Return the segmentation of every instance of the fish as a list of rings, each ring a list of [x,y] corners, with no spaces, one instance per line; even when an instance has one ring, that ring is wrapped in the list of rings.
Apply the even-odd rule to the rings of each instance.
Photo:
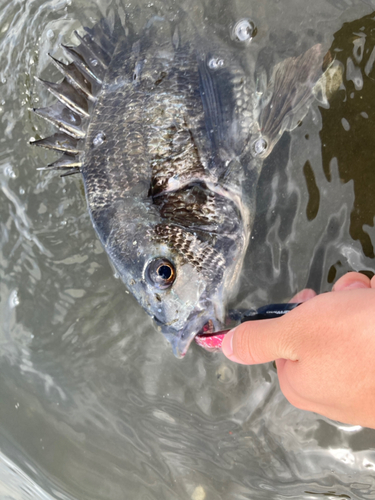
[[[36,140],[32,144],[63,153],[61,157],[41,170],[58,170],[63,177],[78,173],[82,178],[91,222],[110,260],[123,282],[171,345],[176,357],[183,358],[196,335],[204,331],[219,331],[225,329],[228,301],[235,292],[248,246],[256,210],[256,187],[263,163],[285,131],[292,131],[305,116],[314,98],[314,89],[324,73],[326,60],[322,46],[317,44],[298,56],[288,58],[275,65],[268,78],[263,74],[258,78],[247,69],[246,58],[252,58],[249,49],[241,50],[255,32],[253,24],[245,20],[235,25],[239,36],[230,43],[223,43],[215,34],[198,28],[186,14],[172,21],[166,16],[153,16],[140,29],[115,17],[114,23],[104,19],[82,33],[75,32],[79,45],[62,45],[69,64],[50,56],[64,78],[59,84],[38,79],[58,100],[52,105],[34,110],[36,114],[54,125],[58,131],[49,137]]]

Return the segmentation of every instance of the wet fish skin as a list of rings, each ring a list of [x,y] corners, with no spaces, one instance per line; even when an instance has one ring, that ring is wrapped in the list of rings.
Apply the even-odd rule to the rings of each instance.
[[[225,290],[232,290],[230,269],[241,265],[248,238],[249,210],[241,201],[242,193],[237,179],[243,172],[243,166],[227,146],[229,134],[224,135],[221,115],[215,117],[211,127],[219,129],[210,136],[206,134],[208,117],[202,97],[202,86],[199,65],[207,66],[207,54],[200,55],[189,43],[176,42],[176,34],[170,32],[169,41],[163,33],[159,45],[157,41],[161,26],[147,31],[130,48],[127,38],[119,43],[110,65],[87,132],[85,159],[82,169],[88,203],[94,225],[113,263],[124,281],[140,303],[153,317],[173,346],[176,355],[182,356],[195,333],[212,317],[219,328],[224,318]],[[152,286],[145,275],[148,263],[159,256],[173,263],[176,270],[176,278],[171,289],[161,290]],[[237,180],[235,186],[219,178],[228,171],[225,164],[231,160]],[[96,137],[106,137],[104,141],[94,147]],[[237,69],[245,80],[242,68]],[[125,52],[128,56],[124,63]]]
[[[224,327],[226,301],[235,288],[248,244],[255,211],[255,191],[263,159],[269,154],[283,132],[294,128],[297,118],[303,117],[312,99],[312,89],[321,74],[321,47],[316,45],[304,55],[276,66],[273,77],[260,98],[256,97],[254,79],[248,77],[236,54],[217,40],[204,38],[197,32],[194,40],[181,34],[194,32],[191,26],[175,26],[160,18],[151,19],[138,38],[118,34],[115,45],[105,24],[88,33],[77,48],[68,50],[76,63],[69,73],[79,71],[84,77],[83,85],[89,102],[90,119],[85,121],[86,108],[82,104],[82,117],[76,115],[79,110],[70,110],[67,126],[57,120],[58,109],[52,110],[53,118],[63,134],[69,134],[80,141],[84,130],[84,149],[75,156],[70,152],[64,154],[64,160],[52,168],[63,168],[71,162],[72,174],[78,169],[82,174],[92,223],[106,251],[122,279],[171,344],[176,356],[183,357],[194,337],[209,320],[216,331]],[[163,264],[161,275],[155,275],[155,262]],[[75,130],[74,121],[84,124],[88,128]],[[91,57],[97,50],[97,61]],[[66,93],[66,85],[59,92]]]

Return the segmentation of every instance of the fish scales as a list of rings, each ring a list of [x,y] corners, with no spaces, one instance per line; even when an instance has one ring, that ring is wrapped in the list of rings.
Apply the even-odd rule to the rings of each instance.
[[[62,85],[44,83],[61,103],[36,113],[50,116],[60,129],[60,134],[35,142],[41,146],[63,151],[63,159],[46,168],[61,170],[66,174],[81,172],[92,223],[112,262],[122,279],[171,344],[176,356],[183,357],[195,335],[208,324],[214,329],[223,329],[227,301],[235,289],[248,243],[254,218],[256,186],[264,158],[269,155],[282,133],[293,128],[306,113],[313,98],[313,88],[322,73],[323,50],[319,44],[297,58],[290,58],[275,67],[270,81],[262,91],[255,93],[255,77],[246,72],[237,46],[224,45],[212,34],[200,32],[184,15],[177,24],[156,15],[141,30],[112,28],[103,20],[79,38],[80,46],[65,49],[73,60],[68,66],[54,60],[66,77]]]

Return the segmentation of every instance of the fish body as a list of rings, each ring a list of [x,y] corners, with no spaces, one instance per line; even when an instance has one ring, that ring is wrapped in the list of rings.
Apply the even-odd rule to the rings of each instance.
[[[51,138],[38,141],[40,145],[66,152],[51,168],[64,169],[69,173],[81,172],[92,223],[111,261],[124,282],[171,344],[176,357],[184,357],[192,338],[209,323],[212,331],[224,329],[226,315],[225,306],[236,285],[248,244],[255,212],[255,191],[263,160],[271,151],[284,130],[291,130],[307,111],[313,96],[312,90],[322,73],[322,49],[315,45],[305,55],[289,59],[276,66],[269,83],[256,92],[254,75],[248,75],[234,47],[225,46],[212,35],[210,39],[201,35],[185,17],[179,26],[157,17],[150,20],[137,37],[121,29],[111,30],[104,20],[86,33],[78,47],[65,49],[74,61],[63,69],[66,77],[62,84],[45,83],[60,101],[56,106],[36,111],[57,125],[61,131]]]

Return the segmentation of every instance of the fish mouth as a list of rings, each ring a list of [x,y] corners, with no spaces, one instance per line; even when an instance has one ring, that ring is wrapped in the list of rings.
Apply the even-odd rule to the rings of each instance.
[[[194,338],[194,341],[201,347],[210,352],[216,352],[221,351],[223,341],[226,333],[230,330],[218,331],[214,327],[212,320],[209,320],[204,326],[200,332],[198,332]]]
[[[215,350],[219,350],[219,347],[213,350],[212,346],[213,340],[210,341],[211,335],[207,338],[207,334],[211,334],[211,332],[223,330],[223,324],[215,318],[213,319],[201,318],[197,317],[192,322],[188,322],[187,326],[182,330],[174,330],[170,327],[166,327],[159,323],[162,329],[164,335],[171,345],[175,356],[179,359],[184,358],[191,344],[195,339],[198,344],[211,352]]]

